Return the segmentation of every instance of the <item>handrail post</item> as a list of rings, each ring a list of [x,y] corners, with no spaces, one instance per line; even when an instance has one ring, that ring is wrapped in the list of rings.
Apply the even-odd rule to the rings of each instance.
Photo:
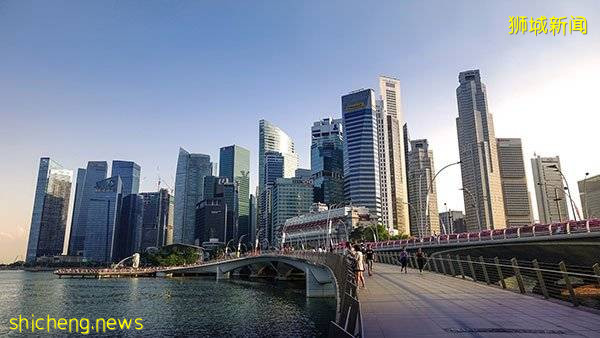
[[[506,283],[504,279],[502,271],[500,265],[498,257],[495,257],[494,260],[497,270],[498,275],[500,280],[500,283],[503,289],[506,289]]]
[[[436,257],[432,257],[433,264],[435,272],[438,273],[439,273],[438,267],[437,264],[437,259]]]
[[[470,255],[467,255],[467,258],[469,266],[471,273],[472,278],[474,282],[477,282],[477,277],[476,277],[474,268],[472,260]]]
[[[567,234],[571,234],[571,229],[569,220],[568,222],[567,220],[566,229]]]
[[[597,277],[598,283],[600,287],[600,266],[597,262],[596,264],[594,264],[592,268],[593,268],[594,272]]]
[[[541,291],[545,299],[549,298],[548,292],[544,281],[543,276],[538,263],[537,259],[534,259],[532,262],[533,267],[536,272],[536,273]]]
[[[559,262],[559,267],[562,273],[565,282],[565,286],[566,286],[573,304],[574,306],[578,306],[578,301],[577,301],[575,293],[569,278],[567,270],[564,261]]]
[[[480,262],[483,272],[486,283],[489,285],[491,284],[490,281],[489,277],[485,264],[483,256],[480,256],[479,258]]]
[[[445,275],[447,274],[445,266],[444,259],[443,257],[440,257],[440,261],[442,268],[443,274]]]
[[[523,294],[527,293],[526,292],[524,285],[524,284],[516,258],[512,258],[511,261],[515,275],[520,291]]]
[[[456,255],[456,258],[458,263],[459,269],[462,279],[465,279],[464,268],[463,270],[462,262],[459,255]]]
[[[450,270],[452,277],[454,277],[456,275],[454,267],[454,263],[453,262],[450,254],[447,255],[449,264]]]

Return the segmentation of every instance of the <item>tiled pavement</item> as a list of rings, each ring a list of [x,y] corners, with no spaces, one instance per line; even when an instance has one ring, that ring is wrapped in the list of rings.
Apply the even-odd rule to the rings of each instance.
[[[600,315],[553,302],[522,295],[502,289],[429,272],[425,272],[421,276],[417,271],[409,269],[408,274],[401,274],[399,267],[385,264],[375,264],[375,275],[371,277],[366,276],[366,289],[359,289],[359,294],[365,337],[493,337],[600,337]],[[504,332],[490,332],[499,330]]]

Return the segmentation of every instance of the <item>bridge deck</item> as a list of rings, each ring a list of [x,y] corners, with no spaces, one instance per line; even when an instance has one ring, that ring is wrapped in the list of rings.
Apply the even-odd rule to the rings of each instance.
[[[456,278],[425,272],[421,276],[417,271],[409,269],[408,274],[401,274],[399,267],[383,264],[376,264],[374,277],[366,277],[366,289],[360,289],[359,294],[365,337],[412,337],[416,336],[489,337],[566,337],[570,336],[587,337],[600,337],[600,315],[544,300]]]

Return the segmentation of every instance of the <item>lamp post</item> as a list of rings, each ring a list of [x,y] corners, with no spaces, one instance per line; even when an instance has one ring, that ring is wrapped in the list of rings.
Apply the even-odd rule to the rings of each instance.
[[[377,237],[376,232],[373,228],[373,226],[369,226],[368,228],[370,229],[373,235],[374,241],[376,244],[378,241]],[[377,225],[374,226],[377,227]]]
[[[552,184],[548,184],[547,182],[537,182],[538,187],[539,186],[544,186],[544,193],[547,194],[547,186],[549,185],[554,189],[555,195],[554,199],[553,199],[556,203],[557,210],[558,216],[558,222],[562,222],[562,216],[560,208],[560,203],[559,203],[562,199],[558,197],[558,192],[559,190],[563,191],[563,195],[566,199],[567,195],[563,188],[562,189]],[[552,222],[552,220],[550,210],[548,210],[549,218],[550,219],[546,221]],[[567,211],[567,221],[569,217],[568,214],[568,209]]]
[[[240,253],[241,248],[242,240],[246,235],[247,237],[247,234],[242,234],[244,235],[240,236],[238,243],[237,250],[237,256],[239,259]]]
[[[573,214],[574,217],[577,222],[578,212],[576,214],[576,211],[574,207],[574,202],[571,196],[570,190],[567,179],[559,168],[557,164],[552,164],[548,166],[548,168],[551,168],[558,172],[561,176],[565,183],[568,194],[570,201],[571,207]]]
[[[476,204],[477,202],[475,196],[465,187],[458,189],[464,191],[471,197],[473,201],[472,205],[476,210],[477,220],[480,233],[482,230],[482,228],[480,216],[480,209],[478,205]],[[486,228],[487,230],[487,226],[486,224]]]
[[[233,239],[230,239],[227,243],[225,247],[225,254],[227,257],[228,252],[229,244],[230,243],[235,239],[231,238]]]
[[[587,184],[587,179],[589,175],[589,171],[585,173],[584,184],[584,199],[585,203],[584,210],[584,216],[587,220],[588,219],[590,218],[589,214],[588,203]]]
[[[456,162],[450,163],[443,167],[431,178],[429,186],[427,190],[426,196],[425,211],[425,219],[427,220],[429,219],[428,215],[429,211],[429,198],[430,192],[433,188],[433,184],[437,176],[444,170],[452,166],[456,165],[461,164],[461,160]]]

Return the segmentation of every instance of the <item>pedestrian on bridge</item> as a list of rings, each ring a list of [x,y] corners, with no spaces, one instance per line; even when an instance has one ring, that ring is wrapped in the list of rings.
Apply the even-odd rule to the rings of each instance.
[[[419,269],[419,273],[422,274],[425,263],[425,259],[424,254],[421,249],[422,248],[419,248],[416,254],[417,265]]]
[[[367,265],[368,275],[371,276],[372,276],[373,267],[374,257],[374,251],[371,244],[368,244],[365,254]]]
[[[365,281],[364,276],[363,274],[365,269],[364,256],[362,252],[361,251],[361,247],[357,244],[354,248],[355,252],[356,266],[355,270],[357,287],[358,286],[360,282],[360,286],[364,288],[365,286]]]
[[[408,254],[405,247],[403,247],[401,252],[400,253],[400,258],[401,272],[404,271],[406,275],[407,271],[408,259]]]

